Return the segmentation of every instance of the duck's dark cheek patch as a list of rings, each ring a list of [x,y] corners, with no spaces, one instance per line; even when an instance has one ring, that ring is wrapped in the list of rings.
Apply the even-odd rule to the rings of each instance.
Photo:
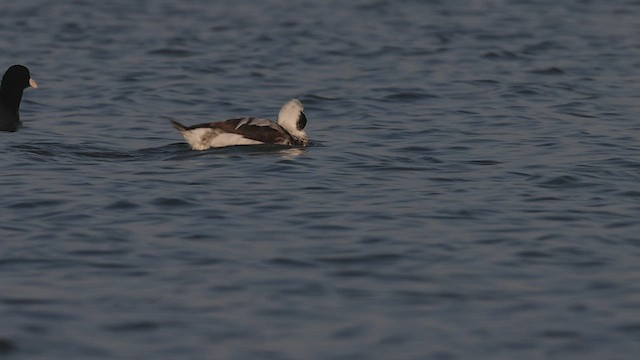
[[[300,113],[297,124],[297,128],[298,130],[302,130],[305,128],[307,121],[307,119],[304,113]]]

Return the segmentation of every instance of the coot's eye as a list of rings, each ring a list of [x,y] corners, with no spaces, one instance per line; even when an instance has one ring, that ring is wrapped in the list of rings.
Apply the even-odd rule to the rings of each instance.
[[[302,130],[305,128],[307,121],[307,119],[304,113],[301,112],[298,119],[297,124],[297,128],[298,130]]]

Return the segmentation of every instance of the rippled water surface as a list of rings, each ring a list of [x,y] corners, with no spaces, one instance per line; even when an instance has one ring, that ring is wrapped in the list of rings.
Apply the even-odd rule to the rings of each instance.
[[[281,1],[277,0],[216,3],[202,0],[109,2],[22,0],[0,4],[0,71],[17,62],[28,66],[41,88],[26,90],[21,109],[24,127],[15,133],[0,133],[0,358],[27,359],[634,359],[640,356],[640,47],[640,4],[636,1]],[[190,124],[248,115],[275,118],[280,105],[294,96],[305,103],[311,147],[304,149],[262,146],[192,152],[169,123],[169,118]]]

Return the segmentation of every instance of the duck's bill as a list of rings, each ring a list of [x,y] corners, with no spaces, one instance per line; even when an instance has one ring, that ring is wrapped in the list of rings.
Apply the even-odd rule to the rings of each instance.
[[[38,84],[37,83],[34,79],[30,78],[29,81],[29,83],[30,87],[34,88],[38,88]]]

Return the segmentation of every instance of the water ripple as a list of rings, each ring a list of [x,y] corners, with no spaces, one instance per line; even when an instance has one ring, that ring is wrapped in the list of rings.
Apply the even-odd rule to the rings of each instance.
[[[18,348],[16,344],[12,341],[10,339],[0,338],[0,354],[8,354],[17,350]]]

